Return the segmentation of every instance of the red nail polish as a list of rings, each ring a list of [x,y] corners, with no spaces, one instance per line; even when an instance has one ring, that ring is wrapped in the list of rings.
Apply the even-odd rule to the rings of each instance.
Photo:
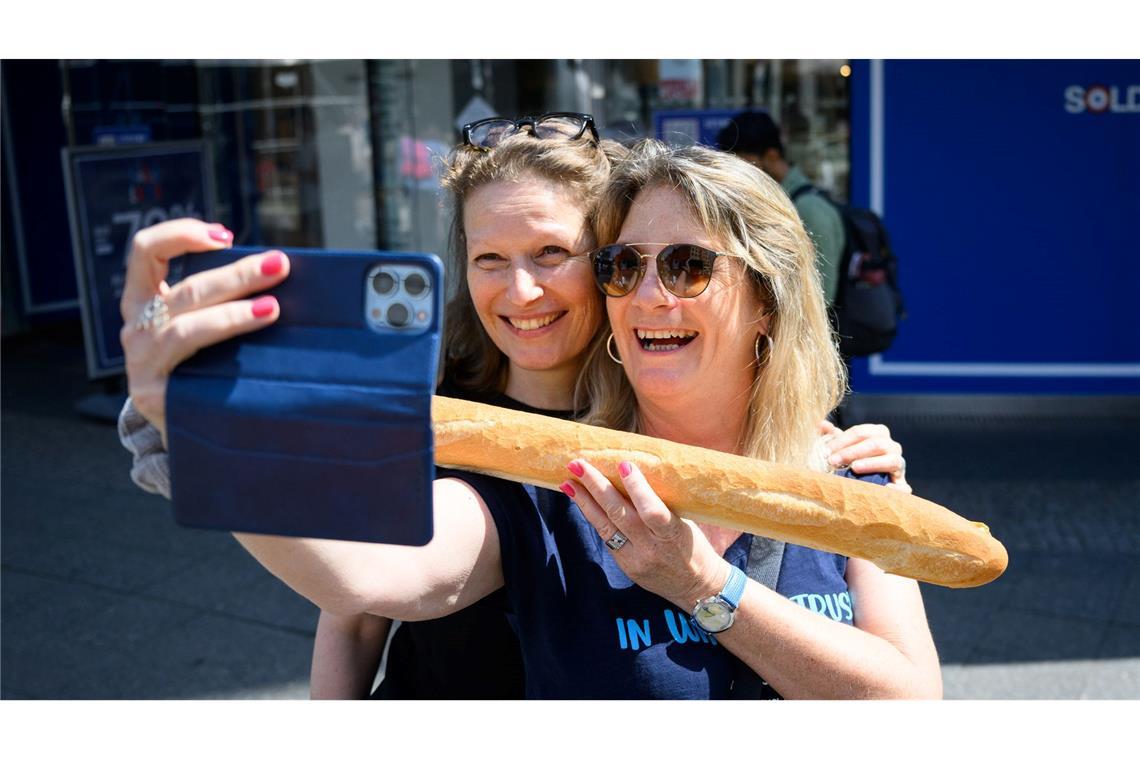
[[[620,474],[623,478],[629,477],[632,471],[632,466],[628,461],[623,461],[619,463],[618,469]]]
[[[560,487],[561,491],[570,498],[575,498],[576,493],[573,487],[568,483],[563,483]]]
[[[279,252],[272,252],[262,259],[260,269],[262,276],[272,276],[281,272],[284,266],[284,255]]]
[[[221,242],[228,242],[232,241],[233,233],[221,226],[208,229],[208,236],[212,239]]]
[[[577,477],[582,477],[584,474],[584,469],[581,464],[575,461],[571,461],[567,466],[567,469],[573,474]]]
[[[255,318],[263,318],[272,314],[277,304],[275,297],[271,296],[263,296],[253,301],[251,308],[252,313]]]

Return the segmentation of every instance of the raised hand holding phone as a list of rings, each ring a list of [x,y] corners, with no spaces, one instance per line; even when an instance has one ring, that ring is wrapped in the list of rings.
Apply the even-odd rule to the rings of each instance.
[[[284,249],[292,275],[262,298],[274,298],[280,314],[271,327],[202,348],[173,371],[164,395],[175,519],[184,526],[276,535],[421,545],[432,539],[431,484],[433,477],[430,401],[436,374],[442,312],[442,265],[430,254]],[[186,281],[238,264],[256,252],[252,248],[197,253],[185,258]]]

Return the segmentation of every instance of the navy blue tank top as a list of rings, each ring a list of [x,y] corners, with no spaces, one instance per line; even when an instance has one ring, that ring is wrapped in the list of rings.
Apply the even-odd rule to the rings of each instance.
[[[500,541],[511,625],[518,634],[523,656],[527,697],[551,699],[701,699],[732,698],[735,681],[758,678],[710,635],[695,627],[688,612],[637,586],[623,572],[593,528],[563,493],[467,473],[439,472],[438,477],[456,476],[472,484],[484,499],[494,519]],[[786,545],[776,592],[811,610],[844,624],[853,624],[854,608],[845,579],[847,558],[798,546]],[[745,533],[726,550],[725,559],[744,570],[753,538]],[[746,696],[778,697],[762,680]]]

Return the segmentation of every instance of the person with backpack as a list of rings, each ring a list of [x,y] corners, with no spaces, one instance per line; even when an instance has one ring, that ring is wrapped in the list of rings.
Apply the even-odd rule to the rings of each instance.
[[[829,305],[834,305],[838,291],[840,266],[845,244],[844,220],[837,207],[819,192],[812,192],[814,185],[803,171],[788,161],[778,125],[767,113],[760,111],[748,111],[735,115],[717,135],[716,148],[732,153],[758,167],[778,182],[791,199],[816,247],[825,297]]]
[[[761,169],[778,182],[791,199],[816,247],[818,264],[832,322],[839,337],[839,349],[850,375],[851,359],[879,353],[889,348],[896,335],[899,321],[905,317],[902,295],[898,285],[896,260],[891,249],[885,225],[874,211],[838,203],[787,160],[778,125],[767,113],[747,111],[734,116],[718,135],[716,142],[719,149],[736,155]]]

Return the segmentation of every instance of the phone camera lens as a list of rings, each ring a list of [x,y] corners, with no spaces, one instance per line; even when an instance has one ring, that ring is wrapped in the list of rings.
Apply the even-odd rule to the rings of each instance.
[[[404,283],[405,289],[410,296],[417,297],[426,292],[428,288],[428,283],[422,275],[417,273],[412,273],[405,278]]]
[[[386,272],[380,272],[372,279],[372,284],[375,291],[381,295],[386,295],[392,292],[396,285],[396,279],[390,274]]]
[[[411,320],[411,310],[402,304],[396,304],[390,305],[387,311],[387,321],[392,325],[396,327],[402,327],[408,325]]]

